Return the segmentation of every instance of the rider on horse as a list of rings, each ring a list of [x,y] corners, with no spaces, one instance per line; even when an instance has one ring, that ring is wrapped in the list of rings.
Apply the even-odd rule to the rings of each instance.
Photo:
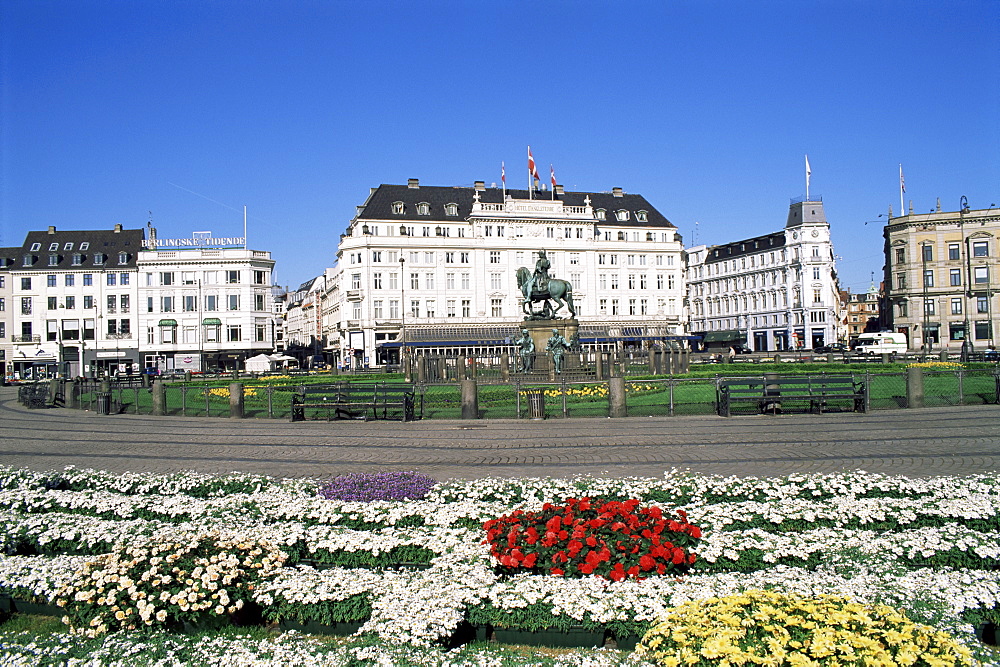
[[[526,291],[527,298],[530,299],[532,294],[547,294],[549,278],[548,271],[551,265],[544,249],[538,251],[538,257],[533,275]]]

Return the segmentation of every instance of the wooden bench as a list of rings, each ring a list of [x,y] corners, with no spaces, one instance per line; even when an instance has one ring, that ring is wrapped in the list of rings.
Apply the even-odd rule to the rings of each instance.
[[[758,412],[777,414],[790,404],[807,404],[809,411],[817,411],[821,414],[834,401],[848,401],[854,411],[866,412],[867,387],[864,382],[858,382],[849,376],[774,376],[763,377],[724,378],[719,381],[717,392],[718,415],[730,417],[734,404],[747,403],[755,405]]]
[[[403,421],[409,421],[415,419],[414,400],[414,391],[411,386],[398,384],[342,383],[332,385],[328,384],[306,385],[291,396],[291,421],[305,421],[307,409],[325,414],[327,419],[397,419]]]

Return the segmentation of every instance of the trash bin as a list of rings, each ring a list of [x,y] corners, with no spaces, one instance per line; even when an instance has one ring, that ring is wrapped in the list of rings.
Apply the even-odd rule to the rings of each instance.
[[[97,414],[104,415],[111,415],[111,392],[96,392]]]
[[[545,411],[544,390],[540,389],[527,389],[525,393],[527,400],[529,417],[534,420],[540,420],[545,418]]]

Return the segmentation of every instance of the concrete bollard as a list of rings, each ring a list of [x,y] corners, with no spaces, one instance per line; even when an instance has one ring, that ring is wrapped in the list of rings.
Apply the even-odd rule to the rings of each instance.
[[[906,386],[907,388],[907,408],[920,408],[924,407],[924,377],[922,368],[912,368],[907,368]]]
[[[883,353],[879,356],[881,356],[881,362],[882,364],[886,364],[890,363],[890,355],[887,353]]]
[[[76,380],[72,380],[64,386],[64,392],[65,407],[75,409],[79,409],[80,382]]]
[[[649,374],[654,375],[656,374],[656,350],[651,348],[648,351],[648,356],[647,360],[648,364],[648,370]]]
[[[478,400],[478,389],[476,381],[472,379],[464,379],[460,381],[461,397],[461,419],[479,419]]]
[[[947,362],[949,359],[948,351],[944,349],[942,349],[939,353],[939,360],[943,362]]]
[[[509,382],[510,376],[510,364],[509,357],[508,353],[505,352],[501,354],[500,361],[500,370],[501,380],[504,382]]]
[[[230,418],[241,419],[244,417],[244,402],[243,383],[235,382],[229,385],[230,397],[229,395],[230,409]]]
[[[164,382],[155,382],[152,386],[152,392],[151,396],[152,402],[152,414],[158,416],[162,416],[166,414],[166,387]]]
[[[605,369],[606,353],[597,351],[595,355],[595,361],[596,379],[602,382],[605,378]]]
[[[427,381],[427,365],[426,358],[422,356],[417,358],[417,381],[421,384],[425,384]],[[411,373],[407,372],[406,376],[409,377]]]
[[[627,417],[627,407],[625,385],[625,377],[617,376],[609,379],[608,383],[609,417],[616,418]]]

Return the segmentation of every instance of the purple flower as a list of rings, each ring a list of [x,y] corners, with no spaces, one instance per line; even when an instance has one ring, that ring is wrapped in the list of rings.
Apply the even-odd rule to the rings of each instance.
[[[334,500],[361,502],[380,500],[400,500],[409,499],[418,500],[423,499],[436,483],[434,479],[420,473],[410,472],[354,473],[336,477],[319,488],[319,495],[324,498]]]

